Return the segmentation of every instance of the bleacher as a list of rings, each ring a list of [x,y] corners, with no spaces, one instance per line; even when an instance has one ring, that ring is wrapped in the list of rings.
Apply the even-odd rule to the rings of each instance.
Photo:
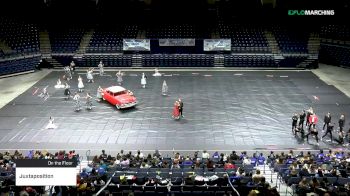
[[[82,61],[78,62],[77,65],[83,67],[97,67],[97,66],[101,60],[102,61],[105,67],[131,67],[132,63],[131,55],[84,55]]]
[[[0,76],[12,74],[17,73],[30,71],[34,71],[35,67],[36,66],[40,63],[41,57],[42,56],[33,56],[31,57],[24,57],[13,59],[15,60],[0,61]]]
[[[49,32],[52,53],[73,53],[77,51],[82,38],[85,32],[85,29],[81,28],[60,29],[54,28],[56,29],[50,29]]]
[[[321,26],[320,37],[327,39],[350,41],[350,29],[348,25],[330,24],[332,25],[323,25]]]
[[[154,39],[163,38],[198,38],[203,39],[210,38],[211,36],[211,30],[212,29],[201,26],[197,26],[192,24],[162,24],[158,26],[153,26],[147,27],[146,32],[146,38]]]
[[[224,58],[224,66],[227,67],[272,67],[270,68],[276,67],[273,56],[271,55],[225,55]]]
[[[231,48],[232,52],[239,53],[254,53],[271,53],[271,50],[269,48],[268,43],[264,35],[264,31],[263,28],[258,27],[255,25],[230,24],[228,24],[220,23],[218,27],[220,36],[222,38],[231,38]]]
[[[289,27],[273,26],[272,28],[277,42],[282,53],[300,53],[305,54],[303,53],[308,53],[308,47],[307,47],[310,34],[307,30],[303,31],[301,31],[298,29],[294,29],[293,27]]]
[[[212,55],[196,54],[159,54],[157,55],[143,55],[143,66],[148,67],[210,67],[214,66],[214,56]]]
[[[123,50],[123,38],[136,38],[138,33],[138,26],[136,25],[121,25],[115,28],[103,28],[105,27],[96,28],[93,35],[92,39],[91,39],[88,47],[87,50],[88,53],[121,53]]]
[[[350,67],[350,45],[346,46],[346,45],[323,44],[321,44],[320,55],[320,61],[326,64],[341,66],[346,67]]]
[[[6,54],[2,51],[2,56],[9,55],[9,56],[18,54],[22,55],[27,54],[39,53],[39,45],[38,32],[36,26],[32,24],[28,24],[24,22],[20,22],[15,20],[3,17],[0,17],[0,41],[2,41],[9,46],[12,50],[12,54]]]

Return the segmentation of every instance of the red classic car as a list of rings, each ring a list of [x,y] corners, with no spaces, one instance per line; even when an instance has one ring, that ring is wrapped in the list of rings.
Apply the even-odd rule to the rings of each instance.
[[[133,107],[137,104],[137,100],[136,98],[131,91],[127,90],[124,88],[120,86],[114,86],[103,89],[102,96],[103,100],[106,100],[113,105],[114,105],[119,109]]]

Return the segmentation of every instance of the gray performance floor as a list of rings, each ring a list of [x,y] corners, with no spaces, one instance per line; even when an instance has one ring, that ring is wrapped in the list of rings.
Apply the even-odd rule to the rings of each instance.
[[[49,85],[50,98],[45,101],[33,94],[34,87],[25,92],[0,110],[0,149],[59,149],[98,150],[102,149],[119,151],[120,149],[133,150],[139,149],[148,150],[158,149],[163,150],[229,150],[300,149],[317,149],[314,138],[310,138],[310,143],[306,143],[299,137],[294,137],[291,132],[291,114],[313,106],[320,119],[320,128],[324,114],[329,111],[333,114],[333,122],[337,121],[341,112],[349,117],[350,105],[350,99],[334,87],[326,84],[317,78],[311,71],[260,71],[210,72],[180,71],[178,72],[164,72],[166,76],[158,77],[153,77],[151,72],[146,72],[148,79],[147,89],[142,89],[140,83],[141,72],[126,72],[123,86],[133,91],[140,103],[136,108],[118,111],[114,106],[104,102],[93,102],[94,106],[92,111],[83,110],[75,113],[73,101],[64,101],[63,96],[63,89],[55,89],[56,80],[64,72],[53,72],[37,83],[35,87],[42,88]],[[85,92],[91,92],[95,97],[98,85],[105,87],[116,85],[115,72],[108,72],[106,77],[95,75],[95,83],[86,83],[85,72],[78,72],[83,77],[86,88]],[[171,118],[172,107],[175,100],[180,97],[183,101],[185,118],[177,121]],[[45,129],[50,116],[54,116],[58,128],[53,130]],[[169,96],[161,96],[161,86],[164,79],[169,87]],[[77,90],[77,72],[70,84],[73,92]],[[320,142],[320,147],[336,147],[328,142]],[[346,129],[350,128],[347,122]]]

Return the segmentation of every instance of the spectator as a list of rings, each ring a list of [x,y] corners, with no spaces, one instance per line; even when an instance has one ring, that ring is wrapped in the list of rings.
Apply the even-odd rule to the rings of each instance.
[[[210,155],[205,149],[202,154],[202,159],[209,159],[210,157]]]
[[[217,151],[215,152],[214,153],[212,156],[213,159],[219,159],[220,157],[219,151],[218,153]]]
[[[265,163],[265,159],[263,155],[263,153],[260,153],[259,157],[258,158],[258,163],[259,165],[263,165]]]

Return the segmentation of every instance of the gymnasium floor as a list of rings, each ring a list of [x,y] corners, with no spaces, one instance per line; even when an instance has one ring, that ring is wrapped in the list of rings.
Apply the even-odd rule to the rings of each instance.
[[[153,77],[151,71],[144,71],[148,77],[147,89],[142,89],[140,83],[141,70],[125,71],[124,87],[133,91],[139,101],[139,105],[135,108],[120,111],[107,103],[93,102],[94,107],[92,111],[83,110],[75,113],[73,101],[64,101],[63,96],[63,90],[54,88],[57,78],[64,73],[60,71],[42,71],[31,75],[40,79],[35,85],[32,78],[28,78],[34,85],[30,87],[22,87],[24,92],[11,101],[0,110],[0,149],[69,149],[99,151],[104,148],[109,151],[130,150],[152,150],[156,149],[168,151],[175,150],[187,151],[207,149],[222,151],[238,150],[303,149],[314,149],[337,146],[328,142],[320,142],[320,146],[316,146],[315,139],[310,137],[310,143],[292,135],[291,130],[291,118],[292,114],[312,106],[318,115],[321,123],[325,113],[329,111],[333,114],[333,121],[338,120],[338,114],[342,112],[349,117],[350,107],[350,98],[332,85],[333,84],[348,94],[346,77],[341,77],[347,70],[339,71],[338,76],[334,76],[337,68],[330,68],[325,66],[314,73],[310,71],[252,71],[240,70],[232,71],[212,70],[160,70],[165,74],[161,77]],[[98,86],[106,87],[116,84],[115,71],[108,71],[106,76],[95,75],[95,83],[86,83],[85,71],[78,71],[70,83],[72,92],[76,91],[77,83],[77,74],[81,74],[85,82],[85,92],[91,92],[94,97]],[[1,79],[0,83],[3,88],[0,95],[16,94],[6,89],[15,86],[30,85],[24,78],[30,75]],[[185,118],[178,121],[171,118],[172,107],[175,100],[180,97],[183,101]],[[48,85],[50,97],[45,101],[37,96],[32,94],[34,87],[42,88]],[[53,130],[44,129],[48,122],[49,116],[53,116],[58,128]],[[169,95],[165,97],[161,95],[161,83],[166,79],[169,89]],[[326,83],[319,79],[315,74],[321,77]]]

